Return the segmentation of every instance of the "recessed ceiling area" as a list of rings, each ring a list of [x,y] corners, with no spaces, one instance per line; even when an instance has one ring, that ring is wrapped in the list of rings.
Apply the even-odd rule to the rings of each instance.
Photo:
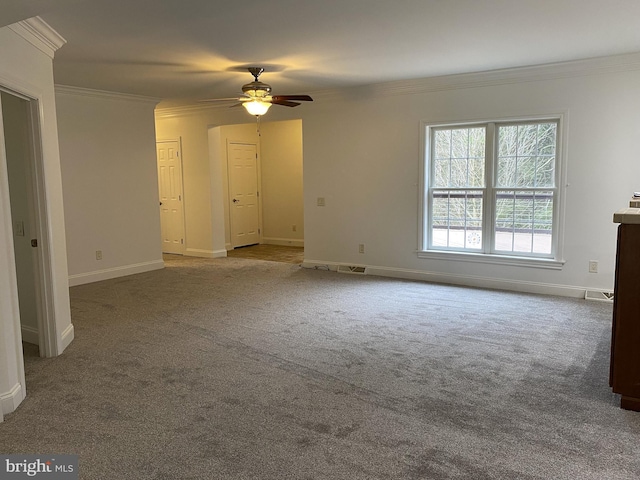
[[[403,0],[395,3],[387,0],[325,0],[318,2],[291,0],[258,1],[166,0],[55,0],[4,0],[2,24],[38,15],[69,42],[56,53],[54,71],[57,84],[170,99],[186,103],[203,98],[237,96],[239,87],[249,79],[244,66],[265,66],[264,80],[278,86],[278,91],[294,94],[341,87],[559,62],[640,51],[640,3],[636,0],[453,0]]]

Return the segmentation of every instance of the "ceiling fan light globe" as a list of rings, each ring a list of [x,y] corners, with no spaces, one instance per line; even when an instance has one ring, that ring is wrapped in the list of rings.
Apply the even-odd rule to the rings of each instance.
[[[255,99],[254,100],[242,103],[242,105],[251,115],[260,116],[266,114],[272,104],[270,103]]]

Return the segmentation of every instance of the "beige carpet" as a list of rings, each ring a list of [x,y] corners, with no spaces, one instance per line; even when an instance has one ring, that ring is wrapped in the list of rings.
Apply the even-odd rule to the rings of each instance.
[[[227,252],[227,257],[240,258],[244,258],[278,262],[291,263],[301,265],[304,259],[304,247],[286,246],[261,244],[244,247],[234,249]]]
[[[27,400],[0,425],[0,453],[68,453],[80,455],[80,479],[276,479],[474,479],[564,479],[596,480],[637,479],[640,468],[640,414],[621,410],[607,383],[611,308],[610,304],[378,278],[304,269],[292,264],[234,258],[208,260],[177,257],[163,270],[71,288],[71,300],[76,339],[58,359],[26,358]]]

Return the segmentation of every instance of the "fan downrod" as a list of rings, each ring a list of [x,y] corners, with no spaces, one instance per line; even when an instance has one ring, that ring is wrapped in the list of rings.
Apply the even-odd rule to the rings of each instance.
[[[248,70],[254,77],[255,81],[258,82],[259,76],[264,72],[264,68],[258,67],[249,67]]]

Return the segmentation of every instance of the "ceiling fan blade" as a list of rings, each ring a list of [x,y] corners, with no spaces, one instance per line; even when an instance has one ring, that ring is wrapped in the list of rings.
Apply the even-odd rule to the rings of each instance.
[[[200,102],[210,102],[208,103],[215,102],[222,102],[237,101],[238,99],[238,97],[230,97],[228,98],[224,98],[206,99],[197,100]]]
[[[299,103],[290,101],[282,99],[276,99],[276,97],[273,97],[270,103],[272,104],[290,107],[295,107],[299,105],[301,104]]]
[[[276,96],[272,96],[273,101],[274,100],[285,100],[304,101],[313,101],[313,99],[308,95],[278,95]]]

